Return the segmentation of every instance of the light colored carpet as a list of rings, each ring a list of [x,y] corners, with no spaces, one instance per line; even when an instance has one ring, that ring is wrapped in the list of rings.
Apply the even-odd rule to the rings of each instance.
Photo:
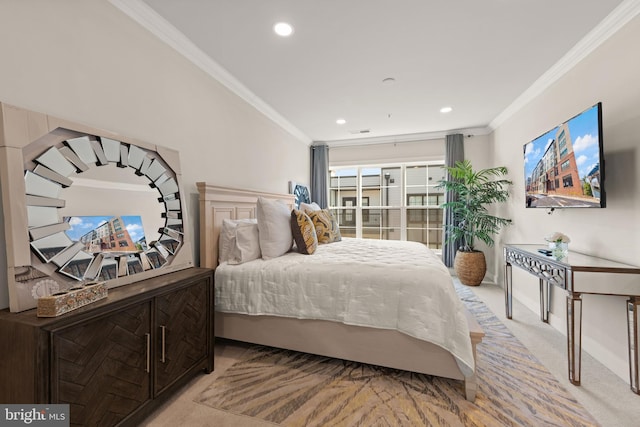
[[[255,346],[200,394],[194,401],[211,407],[287,426],[409,426],[422,425],[445,426],[593,426],[598,424],[586,410],[581,406],[468,288],[458,286],[459,295],[485,331],[485,339],[478,347],[478,371],[479,391],[475,402],[465,401],[461,382],[457,381],[267,347]]]
[[[582,354],[582,364],[581,386],[576,386],[570,383],[568,379],[566,336],[541,320],[537,311],[532,311],[514,299],[514,315],[512,320],[506,319],[503,290],[499,285],[485,284],[473,288],[473,292],[490,308],[503,323],[545,366],[558,380],[596,419],[603,427],[640,427],[640,396],[631,391],[628,382],[619,377],[583,349]],[[565,297],[560,292],[558,297]]]

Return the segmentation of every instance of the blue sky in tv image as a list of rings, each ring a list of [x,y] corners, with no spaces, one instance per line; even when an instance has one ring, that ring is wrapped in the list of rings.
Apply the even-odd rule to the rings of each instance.
[[[582,208],[605,207],[605,194],[603,186],[604,173],[601,155],[602,151],[601,104],[597,104],[561,124],[530,142],[524,145],[524,160],[526,207],[539,208],[572,207]]]
[[[112,216],[73,216],[75,217],[65,218],[69,223],[70,227],[66,232],[67,236],[73,241],[78,241],[88,233],[99,228],[102,225],[115,218]],[[132,241],[137,242],[145,238],[141,216],[131,215],[129,216],[119,216],[123,223],[123,228],[127,230]]]
[[[584,179],[600,162],[598,104],[585,111],[573,118],[567,121],[575,155],[576,162],[580,179]],[[531,177],[532,172],[543,155],[556,136],[558,126],[546,133],[525,145],[524,156],[525,180]]]

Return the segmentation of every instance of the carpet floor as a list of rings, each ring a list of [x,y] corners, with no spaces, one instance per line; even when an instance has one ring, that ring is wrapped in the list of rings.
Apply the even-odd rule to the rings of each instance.
[[[475,403],[464,400],[463,382],[263,346],[254,346],[195,398],[195,402],[214,408],[286,426],[414,426],[418,425],[455,426],[598,426],[597,422],[469,289],[461,285],[456,288],[462,300],[484,329],[486,336],[478,347],[477,374],[479,387]]]

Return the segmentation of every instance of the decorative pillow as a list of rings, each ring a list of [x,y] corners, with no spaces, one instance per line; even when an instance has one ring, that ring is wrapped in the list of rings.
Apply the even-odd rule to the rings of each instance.
[[[249,222],[238,223],[236,227],[235,244],[232,248],[228,263],[231,264],[239,264],[260,258],[261,256],[261,252],[259,242],[259,232],[257,223]]]
[[[313,254],[317,248],[318,242],[316,231],[311,218],[305,213],[303,211],[294,209],[291,213],[291,229],[293,237],[299,252],[303,254]]]
[[[316,230],[317,238],[319,244],[341,241],[341,235],[338,224],[331,212],[327,209],[322,209],[322,210],[310,212],[308,214],[312,221]]]
[[[269,259],[278,257],[284,254],[290,250],[293,243],[293,239],[290,222],[290,210],[288,206],[280,200],[271,200],[259,197],[257,203],[256,214],[258,222],[260,247],[263,259]]]
[[[253,224],[257,226],[257,219],[244,219],[234,220],[224,219],[223,221],[219,239],[218,254],[219,252],[218,262],[221,263],[229,261],[236,243],[236,233],[238,224],[247,223]]]
[[[310,212],[317,211],[321,210],[321,207],[315,202],[311,203],[300,203],[300,210],[307,213]]]

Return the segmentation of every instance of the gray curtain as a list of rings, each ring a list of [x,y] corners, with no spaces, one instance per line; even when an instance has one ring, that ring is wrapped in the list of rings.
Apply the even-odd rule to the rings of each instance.
[[[320,207],[324,209],[328,207],[328,188],[329,156],[329,147],[325,144],[315,144],[310,147],[311,167],[311,175],[310,186],[311,200],[317,203]]]
[[[460,134],[446,135],[446,142],[445,165],[448,166],[454,166],[456,162],[464,160],[464,135]],[[460,245],[459,241],[447,243],[448,233],[446,232],[448,224],[453,224],[454,219],[453,214],[449,209],[445,209],[444,216],[445,236],[442,253],[443,255],[443,261],[447,267],[452,267],[454,262],[455,255],[457,250]],[[445,195],[445,201],[449,201],[454,200],[455,196],[452,192],[447,192]],[[451,179],[451,177],[447,175],[447,180]]]

